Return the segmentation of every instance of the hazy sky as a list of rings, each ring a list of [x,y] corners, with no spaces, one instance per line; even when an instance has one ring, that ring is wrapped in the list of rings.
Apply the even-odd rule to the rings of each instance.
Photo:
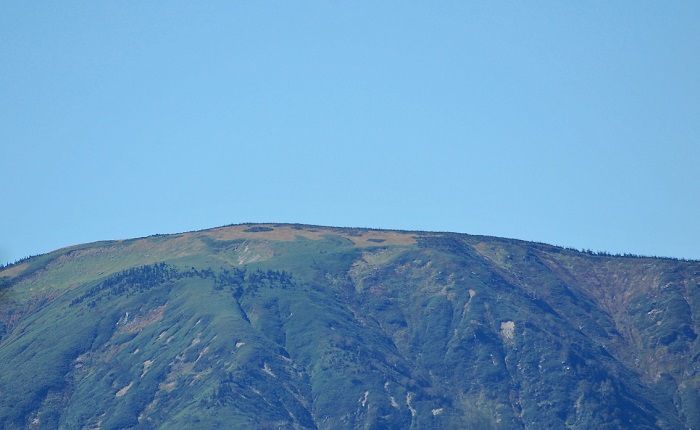
[[[510,237],[594,250],[700,259],[700,1],[631,1],[429,2],[395,1],[195,2],[91,1],[69,2],[4,2],[0,8],[0,263],[78,243],[186,231],[244,222],[290,222],[340,226],[449,231]]]

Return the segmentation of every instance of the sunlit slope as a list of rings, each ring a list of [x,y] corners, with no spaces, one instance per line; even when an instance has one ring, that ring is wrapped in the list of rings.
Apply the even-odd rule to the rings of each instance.
[[[159,235],[137,239],[99,242],[66,248],[25,261],[0,271],[0,282],[12,282],[22,287],[22,293],[44,293],[54,289],[70,289],[82,284],[131,267],[159,262],[192,262],[217,266],[238,265],[254,263],[271,257],[269,244],[294,241],[298,239],[318,240],[330,235],[345,239],[355,247],[369,247],[379,245],[415,245],[415,235],[407,232],[394,232],[390,231],[270,224],[245,224],[222,227],[208,230],[170,235]],[[40,270],[42,276],[31,276]]]
[[[700,428],[700,363],[699,354],[700,263],[664,259],[594,256],[544,245],[511,240],[444,233],[401,232],[288,225],[262,224],[224,227],[205,231],[77,246],[36,257],[2,270],[0,318],[0,423],[6,428],[560,428]]]

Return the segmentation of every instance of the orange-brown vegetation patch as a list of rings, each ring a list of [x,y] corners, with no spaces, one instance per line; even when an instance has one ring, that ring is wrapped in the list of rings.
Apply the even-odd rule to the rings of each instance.
[[[367,247],[387,245],[403,245],[408,246],[416,244],[416,236],[417,235],[403,232],[387,231],[369,231],[357,237],[351,236],[345,236],[354,242],[357,247]]]
[[[17,276],[23,272],[28,266],[28,263],[22,263],[17,265],[9,267],[3,270],[0,270],[0,277],[8,277],[13,278]]]
[[[204,249],[204,245],[198,241],[193,241],[191,232],[190,233],[180,234],[164,236],[163,239],[151,237],[139,239],[129,246],[131,252],[137,252],[145,262],[149,262],[162,261],[163,257],[172,258],[177,258],[184,257],[195,254]]]
[[[145,327],[162,319],[166,306],[164,305],[153,309],[151,309],[147,314],[134,316],[133,319],[129,320],[118,330],[117,334],[128,333],[137,333],[143,330]]]
[[[564,279],[571,279],[583,287],[588,293],[604,309],[609,312],[615,313],[626,308],[632,298],[640,294],[645,294],[659,285],[661,274],[668,270],[667,263],[663,261],[642,258],[634,259],[618,257],[610,258],[603,264],[593,264],[590,258],[575,256],[566,256],[551,254],[542,259],[554,272]]]
[[[626,308],[633,297],[647,292],[658,285],[661,274],[669,269],[668,262],[646,258],[600,257],[593,259],[589,256],[580,254],[574,251],[564,250],[559,252],[537,251],[538,257],[553,273],[566,282],[581,286],[602,308],[609,312],[614,313]],[[522,278],[529,268],[528,263],[523,260],[523,254],[518,253],[519,247],[499,244],[482,242],[473,245],[473,249],[500,269],[513,283],[528,283]]]
[[[202,232],[190,233],[185,235],[205,235],[217,240],[256,239],[283,241],[292,241],[300,237],[318,241],[327,235],[336,235],[344,237],[350,240],[358,247],[366,247],[388,245],[412,245],[416,243],[415,233],[392,231],[356,229],[345,229],[326,227],[319,227],[266,224],[257,224],[253,225],[239,225],[216,228]]]
[[[88,257],[104,254],[108,254],[112,252],[111,247],[90,247],[92,248],[79,249],[75,249],[61,255],[48,266],[52,267],[55,265],[60,265],[67,260],[72,259],[82,259]]]

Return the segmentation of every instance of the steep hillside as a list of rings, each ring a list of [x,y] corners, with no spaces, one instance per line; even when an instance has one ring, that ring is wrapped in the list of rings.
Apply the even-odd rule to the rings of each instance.
[[[0,426],[7,429],[44,428],[90,429],[151,428],[253,428],[340,429],[344,428],[663,429],[700,428],[700,262],[592,255],[542,244],[450,233],[405,232],[270,224],[247,224],[173,235],[81,245],[38,256],[0,270]]]

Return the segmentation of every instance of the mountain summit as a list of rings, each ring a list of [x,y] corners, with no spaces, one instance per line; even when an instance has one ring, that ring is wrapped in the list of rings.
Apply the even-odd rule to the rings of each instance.
[[[453,233],[413,232],[276,224],[244,224],[188,233],[78,245],[27,259],[0,269],[0,426],[7,429],[240,428],[263,429],[409,429],[471,428],[534,429],[669,429],[700,428],[700,262],[590,254],[538,243]]]

